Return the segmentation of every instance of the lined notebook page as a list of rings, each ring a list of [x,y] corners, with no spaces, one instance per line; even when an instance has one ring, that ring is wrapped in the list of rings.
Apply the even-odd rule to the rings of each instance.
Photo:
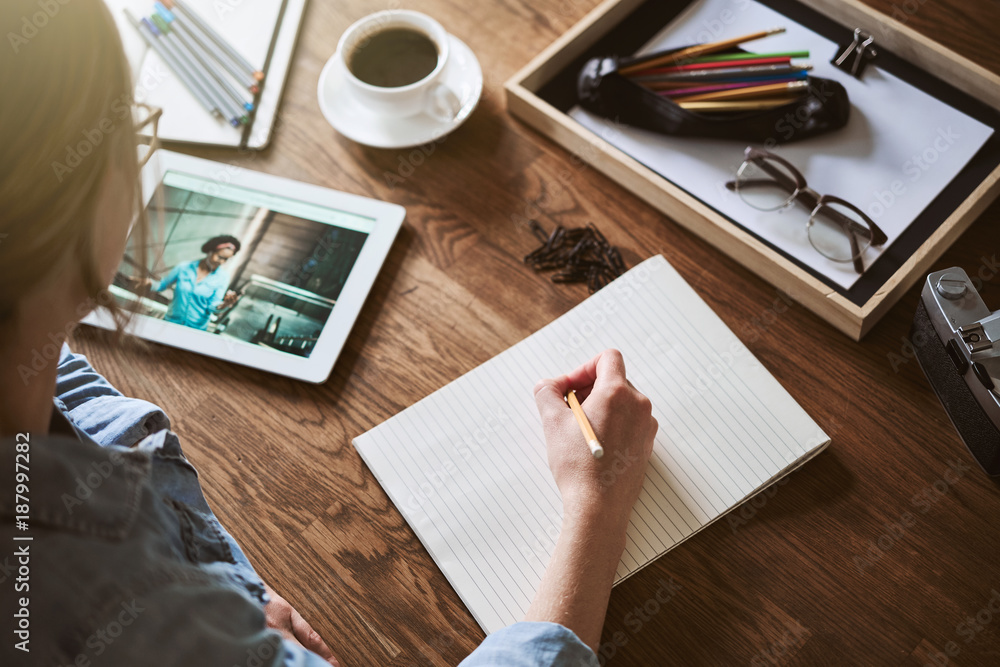
[[[632,515],[617,584],[828,444],[829,438],[662,257],[657,255],[636,267],[551,324],[353,441],[356,449],[487,634],[522,619],[553,550],[561,522],[561,500],[547,464],[544,438],[532,391],[537,379],[564,374],[611,346],[622,351],[630,381],[651,399],[659,428],[645,483]],[[589,454],[581,435],[581,453]]]

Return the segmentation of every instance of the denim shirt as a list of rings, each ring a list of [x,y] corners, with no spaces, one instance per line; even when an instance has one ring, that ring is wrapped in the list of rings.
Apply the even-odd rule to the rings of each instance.
[[[158,283],[153,285],[154,291],[162,291],[174,284],[174,295],[164,319],[169,322],[181,324],[198,329],[206,329],[211,316],[223,301],[230,282],[230,276],[221,265],[199,282],[197,273],[201,260],[192,260],[178,265]]]
[[[55,408],[68,422],[76,437],[55,435],[19,437],[0,446],[0,471],[13,482],[15,470],[26,471],[29,508],[26,531],[15,522],[23,510],[14,496],[14,484],[4,481],[0,505],[0,615],[19,634],[6,630],[0,646],[0,663],[7,665],[182,665],[186,667],[273,666],[318,667],[329,663],[266,627],[263,607],[268,600],[261,580],[234,539],[222,528],[203,496],[195,469],[186,459],[163,411],[148,402],[123,396],[90,367],[86,359],[64,347],[59,361]],[[520,667],[598,665],[596,657],[569,629],[551,623],[519,623],[492,634],[461,666],[505,665]]]

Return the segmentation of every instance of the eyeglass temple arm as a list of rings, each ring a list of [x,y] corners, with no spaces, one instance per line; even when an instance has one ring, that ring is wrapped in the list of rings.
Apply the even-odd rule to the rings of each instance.
[[[764,171],[785,190],[791,195],[800,189],[796,183],[780,170],[767,163],[766,160],[761,159],[747,158],[752,161],[760,168]],[[726,187],[731,190],[736,190],[736,181],[730,181],[726,183]],[[750,180],[749,183],[760,183],[769,185],[773,182],[761,179],[762,180]]]
[[[852,259],[854,268],[858,274],[864,274],[864,267],[861,256],[862,254],[857,242],[857,238],[855,234],[848,233],[847,236],[848,236],[852,254]]]
[[[886,235],[870,217],[857,207],[838,197],[831,195],[824,195],[818,203],[836,203],[852,210],[862,217],[862,218],[869,227],[872,237],[872,244],[878,246],[883,244],[888,240]],[[851,223],[852,228],[857,226],[856,222],[846,218]]]

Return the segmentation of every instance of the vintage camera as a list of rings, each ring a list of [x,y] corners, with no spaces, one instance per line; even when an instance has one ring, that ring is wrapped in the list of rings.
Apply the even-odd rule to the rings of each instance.
[[[977,461],[990,476],[1000,475],[1000,311],[992,312],[987,308],[967,274],[961,267],[930,273],[925,282],[910,333],[916,358],[962,439]]]

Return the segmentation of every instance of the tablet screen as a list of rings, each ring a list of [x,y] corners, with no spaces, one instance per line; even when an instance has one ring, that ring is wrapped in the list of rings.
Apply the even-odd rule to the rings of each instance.
[[[152,198],[147,208],[150,232],[146,247],[139,248],[133,235],[111,289],[115,299],[142,314],[178,326],[204,331],[206,336],[218,336],[236,344],[260,346],[308,358],[330,317],[367,238],[374,228],[375,219],[172,170],[165,172],[160,192]]]

